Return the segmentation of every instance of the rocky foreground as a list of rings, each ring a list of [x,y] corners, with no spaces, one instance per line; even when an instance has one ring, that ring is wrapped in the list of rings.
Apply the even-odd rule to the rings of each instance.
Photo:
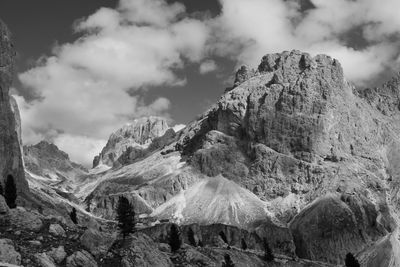
[[[152,117],[138,120],[115,132],[104,149],[94,160],[94,169],[88,170],[70,161],[67,155],[51,144],[43,142],[24,149],[25,167],[23,162],[17,109],[9,97],[14,53],[7,28],[0,22],[0,181],[3,188],[7,177],[12,176],[17,186],[17,208],[10,209],[0,195],[0,263],[27,266],[221,266],[227,253],[236,266],[330,266],[343,265],[346,253],[353,253],[363,266],[400,266],[399,219],[400,157],[400,80],[397,76],[377,89],[358,89],[344,79],[340,62],[325,55],[313,56],[297,51],[266,55],[256,70],[244,66],[237,72],[234,85],[225,92],[217,103],[181,131],[175,133],[163,119]],[[118,233],[114,219],[119,196],[125,196],[134,205],[139,221],[136,231],[125,239]],[[183,246],[173,253],[169,244],[173,223],[178,225]],[[270,261],[264,260],[264,238],[268,243],[276,259]],[[70,213],[74,207],[78,212],[78,224],[71,222]]]

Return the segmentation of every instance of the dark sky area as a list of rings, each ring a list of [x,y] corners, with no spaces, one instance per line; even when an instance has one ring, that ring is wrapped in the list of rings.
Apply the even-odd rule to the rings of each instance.
[[[119,0],[70,0],[66,1],[42,0],[29,1],[23,0],[1,0],[0,5],[0,17],[8,26],[12,32],[18,55],[17,62],[17,72],[21,73],[34,66],[37,59],[44,55],[50,55],[52,47],[57,43],[61,44],[75,41],[80,35],[73,32],[72,25],[77,19],[89,16],[101,7],[115,8]],[[166,97],[171,101],[170,114],[176,123],[187,123],[217,100],[226,87],[226,81],[235,69],[233,63],[222,59],[215,59],[220,65],[219,72],[202,75],[198,75],[198,66],[188,66],[182,74],[187,79],[187,85],[167,88],[161,87],[148,90],[143,95],[145,100],[150,101],[158,97]],[[168,3],[179,2],[184,4],[188,13],[207,12],[213,17],[220,13],[220,5],[218,0],[169,0]],[[31,97],[30,89],[19,89],[27,98]],[[13,85],[19,88],[22,87],[16,77]]]

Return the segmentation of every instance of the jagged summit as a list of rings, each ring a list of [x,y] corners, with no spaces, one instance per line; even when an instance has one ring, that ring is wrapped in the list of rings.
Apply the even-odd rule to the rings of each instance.
[[[154,116],[138,118],[112,133],[106,145],[101,152],[93,161],[93,166],[94,168],[100,164],[106,165],[112,167],[121,155],[131,147],[133,148],[146,149],[154,139],[163,136],[170,127],[168,125],[166,119]]]
[[[33,178],[37,178],[52,184],[58,183],[59,188],[64,188],[71,185],[63,185],[62,182],[68,182],[70,183],[74,181],[78,178],[88,173],[88,170],[84,167],[71,161],[68,154],[61,150],[54,144],[47,141],[40,141],[39,143],[29,146],[24,146],[23,151],[24,161],[26,170],[28,173],[28,177]]]
[[[25,153],[29,153],[30,151],[35,150],[43,154],[47,154],[49,156],[64,159],[69,160],[69,155],[63,151],[62,151],[54,144],[50,142],[43,140],[38,143],[34,145],[26,146],[24,146],[24,149]]]

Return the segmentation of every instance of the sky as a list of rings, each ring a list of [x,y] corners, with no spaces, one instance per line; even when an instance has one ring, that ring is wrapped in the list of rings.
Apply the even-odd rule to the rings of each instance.
[[[375,86],[399,71],[400,31],[400,16],[396,15],[400,7],[400,0],[387,0],[384,6],[379,0],[141,0],[38,0],[34,1],[18,0],[1,0],[0,5],[0,17],[11,29],[17,52],[17,71],[12,91],[16,98],[21,112],[23,140],[25,144],[34,144],[44,139],[52,142],[68,153],[72,159],[87,166],[91,165],[93,157],[101,151],[111,133],[130,121],[141,116],[154,115],[166,117],[171,125],[187,124],[216,101],[226,88],[232,84],[235,71],[242,64],[256,68],[263,55],[296,49],[315,55],[321,53],[328,54],[341,62],[348,80],[360,87]]]

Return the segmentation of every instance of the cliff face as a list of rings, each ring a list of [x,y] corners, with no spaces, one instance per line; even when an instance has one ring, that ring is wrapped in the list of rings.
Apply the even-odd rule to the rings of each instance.
[[[16,123],[15,117],[10,103],[9,88],[11,86],[13,75],[13,67],[15,54],[11,40],[11,35],[4,23],[0,21],[0,115],[0,180],[3,185],[8,175],[12,175],[16,183],[19,196],[27,194],[29,190],[28,185],[25,179],[20,145],[20,138],[18,134],[20,125]]]
[[[93,161],[93,166],[94,168],[100,164],[107,165],[111,167],[115,164],[119,164],[123,163],[127,160],[133,160],[142,156],[146,152],[144,152],[152,142],[156,138],[163,136],[169,128],[166,120],[158,117],[144,117],[133,121],[133,122],[122,127],[111,135],[106,145],[101,152]]]
[[[110,196],[116,197],[120,194],[131,195],[131,201],[139,207],[147,207],[136,211],[146,213],[153,211],[153,216],[178,222],[203,224],[222,223],[257,232],[262,237],[278,241],[284,235],[293,242],[297,256],[311,260],[342,264],[346,253],[351,252],[364,261],[373,264],[372,255],[396,255],[398,251],[398,217],[400,206],[400,142],[399,79],[395,78],[380,88],[363,90],[357,89],[345,80],[339,62],[325,55],[312,56],[297,51],[266,55],[256,70],[244,67],[238,71],[233,87],[226,91],[219,101],[201,116],[190,124],[164,147],[138,161],[100,175],[87,201],[97,214],[108,214],[113,201]],[[265,215],[263,221],[253,215],[265,204]],[[283,235],[276,229],[280,227],[289,234]],[[212,210],[203,209],[212,203]],[[236,186],[227,187],[233,181]],[[279,249],[278,242],[273,249]]]
[[[61,190],[65,192],[72,192],[77,185],[79,179],[89,174],[86,168],[78,164],[71,161],[68,154],[58,149],[57,145],[44,141],[37,143],[39,144],[28,146],[24,146],[23,155],[25,166],[27,173],[27,178],[31,181],[38,180],[42,183],[46,184],[52,188],[57,190]]]
[[[396,229],[397,225],[399,175],[397,161],[399,157],[400,115],[398,103],[399,86],[396,78],[379,88],[364,91],[358,90],[345,81],[340,63],[328,56],[320,55],[313,57],[298,50],[265,56],[256,70],[241,68],[237,74],[234,87],[227,91],[215,105],[198,120],[189,125],[181,136],[176,147],[181,151],[190,165],[208,176],[223,175],[235,181],[270,203],[270,209],[279,220],[290,224],[298,256],[308,259],[339,263],[343,260],[340,256],[346,251],[356,253]]]

